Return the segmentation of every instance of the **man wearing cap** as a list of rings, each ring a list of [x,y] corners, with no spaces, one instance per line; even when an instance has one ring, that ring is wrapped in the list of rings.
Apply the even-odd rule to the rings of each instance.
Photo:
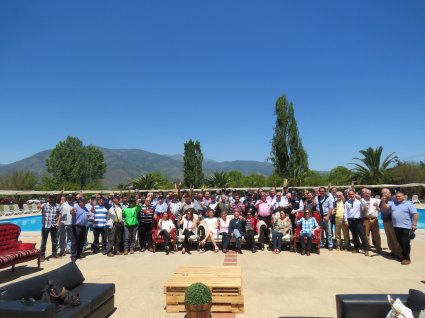
[[[57,259],[58,237],[58,228],[60,224],[60,205],[56,203],[56,199],[55,195],[51,194],[48,197],[48,202],[43,204],[40,206],[42,215],[42,237],[40,251],[41,249],[41,261],[45,261],[45,253],[47,240],[50,232],[52,244],[52,257]]]
[[[86,235],[86,227],[88,220],[90,212],[86,207],[86,200],[83,196],[77,200],[77,205],[71,210],[72,220],[71,254],[71,261],[75,261],[78,259],[84,258],[83,254],[84,243]],[[94,207],[92,207],[92,211],[94,211]]]
[[[109,228],[108,233],[107,256],[112,257],[115,255],[122,255],[122,253],[119,249],[121,244],[123,233],[123,229],[124,225],[122,215],[122,210],[120,204],[120,197],[115,194],[112,198],[113,203],[111,207],[108,212],[107,223]]]
[[[69,194],[66,196],[66,200],[61,206],[61,212],[59,234],[59,238],[60,256],[65,256],[66,252],[70,252],[72,232],[71,226],[72,222],[70,210],[74,208],[74,198],[73,194]]]

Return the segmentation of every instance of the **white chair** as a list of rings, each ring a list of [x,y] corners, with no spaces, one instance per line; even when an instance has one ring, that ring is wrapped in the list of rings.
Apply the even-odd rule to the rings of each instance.
[[[34,213],[38,213],[39,212],[38,207],[36,203],[33,203],[32,205],[31,212]]]
[[[19,208],[18,204],[14,204],[13,207],[14,211],[13,212],[14,215],[20,215],[24,213],[24,211],[23,210]]]
[[[380,199],[380,195],[375,195],[375,199]]]
[[[9,205],[3,205],[3,209],[5,217],[6,216],[10,216],[14,214],[10,209]]]
[[[29,209],[28,204],[23,204],[23,213],[26,214],[31,214],[32,212],[30,208]]]
[[[421,203],[418,197],[418,195],[412,195],[412,203]]]

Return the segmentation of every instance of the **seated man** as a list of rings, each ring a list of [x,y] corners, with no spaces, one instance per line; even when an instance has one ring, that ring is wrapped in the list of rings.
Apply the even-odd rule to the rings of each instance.
[[[236,251],[240,254],[242,254],[241,247],[241,243],[243,232],[243,222],[239,217],[239,212],[235,210],[234,214],[234,218],[230,221],[229,228],[229,236],[235,236],[236,240]]]
[[[301,224],[302,226],[300,234],[300,240],[301,248],[302,250],[301,255],[305,255],[306,253],[308,257],[310,254],[312,242],[312,237],[314,234],[314,230],[319,227],[319,226],[315,218],[311,217],[311,211],[310,209],[306,209],[304,213],[304,217],[297,221],[297,224]],[[306,249],[305,243],[305,239],[307,236],[307,247]]]

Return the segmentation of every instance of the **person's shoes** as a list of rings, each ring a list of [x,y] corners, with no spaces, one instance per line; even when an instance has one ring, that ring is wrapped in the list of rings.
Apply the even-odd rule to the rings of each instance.
[[[334,249],[331,247],[329,247],[328,250],[331,251]]]
[[[146,247],[144,247],[140,249],[140,253],[141,251],[142,253],[146,251]]]
[[[43,255],[40,257],[40,261],[43,262],[46,260],[45,256]]]
[[[229,250],[223,249],[222,252],[226,254],[228,251]]]
[[[130,254],[134,254],[134,249],[130,249],[130,253],[129,251]]]
[[[341,249],[338,245],[337,250],[337,251],[341,251]]]
[[[412,261],[404,259],[401,261],[401,265],[409,265],[411,262]]]
[[[252,253],[256,253],[257,252],[255,248],[253,248],[252,251]]]
[[[128,255],[128,251],[126,250],[124,250],[124,255]]]
[[[365,251],[364,254],[365,256],[369,256],[369,252],[367,251]]]
[[[399,256],[397,257],[396,258],[396,259],[398,262],[402,262],[403,261],[403,257]]]
[[[191,251],[189,250],[187,250],[187,254],[190,255],[191,255]]]
[[[308,256],[310,256],[310,251],[307,251],[306,254]]]
[[[244,254],[243,253],[241,249],[238,249],[238,253],[240,254]]]
[[[119,251],[118,251],[114,254],[117,255],[123,255],[123,253]]]
[[[60,257],[56,254],[52,254],[51,258],[55,258],[56,259]]]
[[[264,251],[264,244],[261,244],[261,250]]]
[[[76,258],[80,259],[84,259],[86,257],[83,255],[84,254],[80,255]]]
[[[184,247],[182,250],[182,254],[185,254],[186,253],[186,249]]]
[[[108,253],[106,251],[102,251],[102,255],[106,255]]]
[[[166,245],[165,250],[166,255],[169,255],[170,250],[169,252],[169,246],[167,246]]]
[[[149,248],[148,251],[150,252],[154,252],[153,249],[154,248]]]
[[[71,262],[76,262],[77,258],[75,257],[71,257]]]
[[[59,255],[62,257],[66,256],[66,252],[61,252]]]
[[[304,250],[302,250],[301,255],[305,255],[306,253],[306,251]]]
[[[110,252],[106,254],[108,255],[106,256],[110,257],[114,257],[114,254],[111,252]]]

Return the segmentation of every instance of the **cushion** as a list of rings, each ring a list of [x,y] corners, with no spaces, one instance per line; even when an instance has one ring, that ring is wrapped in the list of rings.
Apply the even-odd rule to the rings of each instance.
[[[41,275],[30,278],[14,283],[8,285],[0,288],[0,299],[5,300],[19,300],[24,297],[31,297],[35,299],[41,299],[42,294],[42,290],[46,287],[47,283],[47,279],[46,275]]]
[[[75,262],[70,262],[65,265],[47,273],[48,278],[53,280],[54,283],[62,285],[68,290],[72,290],[84,282],[84,278],[81,272]]]
[[[17,256],[17,258],[23,259],[29,257],[37,255],[41,253],[39,249],[30,249],[32,250],[27,250],[17,251],[9,252],[9,254],[12,254]]]
[[[0,254],[0,265],[4,265],[8,263],[10,263],[16,260],[19,256],[15,253],[9,253],[11,252],[4,254]]]
[[[420,312],[420,311],[425,309],[425,294],[422,292],[418,290],[413,289],[409,289],[409,293],[407,301],[407,306],[411,309],[414,316],[414,317],[418,317]]]
[[[6,224],[0,224],[0,254],[10,250],[16,249],[17,241],[20,234],[20,227],[14,224],[4,223]]]
[[[72,291],[80,296],[81,301],[86,301],[90,302],[90,310],[93,311],[100,306],[115,294],[115,284],[111,284],[85,283],[85,284],[79,286]]]

